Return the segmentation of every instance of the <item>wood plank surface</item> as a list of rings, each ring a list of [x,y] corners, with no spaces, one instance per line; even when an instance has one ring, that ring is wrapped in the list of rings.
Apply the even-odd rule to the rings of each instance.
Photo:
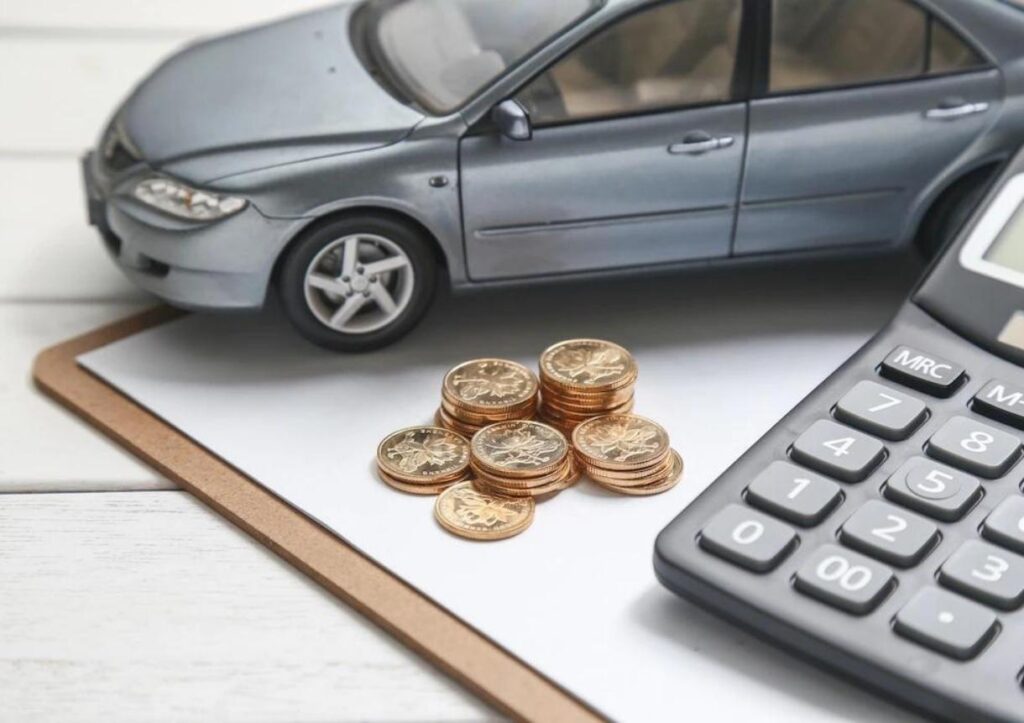
[[[397,643],[182,491],[87,494],[0,495],[0,619],[4,622],[0,645],[0,721],[125,721],[158,720],[336,721],[481,720],[491,716],[485,707],[440,674],[422,664]]]

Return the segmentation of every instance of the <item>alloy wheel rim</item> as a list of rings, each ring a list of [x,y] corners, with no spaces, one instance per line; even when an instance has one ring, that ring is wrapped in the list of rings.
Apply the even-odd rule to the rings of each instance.
[[[415,283],[415,273],[410,259],[404,250],[388,238],[373,234],[360,233],[343,236],[325,245],[308,266],[304,278],[304,293],[308,308],[319,322],[334,331],[345,334],[365,334],[384,328],[396,320],[405,310],[411,301]]]

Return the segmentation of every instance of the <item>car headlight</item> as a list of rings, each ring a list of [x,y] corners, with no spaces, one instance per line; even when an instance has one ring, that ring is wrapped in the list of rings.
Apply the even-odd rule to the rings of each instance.
[[[238,197],[223,195],[193,188],[183,183],[164,177],[151,177],[138,182],[133,189],[133,196],[143,203],[171,215],[188,220],[201,221],[212,221],[236,214],[247,206],[247,201]]]

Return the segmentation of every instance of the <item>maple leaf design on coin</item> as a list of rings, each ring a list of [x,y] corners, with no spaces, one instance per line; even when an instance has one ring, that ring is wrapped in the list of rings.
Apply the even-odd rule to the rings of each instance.
[[[401,441],[388,450],[387,455],[403,472],[413,474],[428,466],[442,466],[459,458],[462,452],[456,444],[449,440],[441,437],[431,436],[424,439],[417,439],[416,432],[408,432]]]
[[[592,383],[623,374],[626,368],[626,362],[621,353],[613,349],[593,349],[569,348],[564,350],[552,360],[552,364],[557,371],[572,379],[588,383]]]
[[[455,514],[465,524],[471,526],[482,526],[488,528],[509,523],[521,515],[521,511],[514,507],[516,503],[482,495],[470,488],[460,493],[455,503]]]
[[[474,401],[483,397],[488,397],[496,399],[503,399],[520,395],[524,391],[527,381],[521,374],[498,367],[479,367],[471,371],[467,370],[467,376],[456,375],[452,382],[458,390],[461,397],[468,401]]]

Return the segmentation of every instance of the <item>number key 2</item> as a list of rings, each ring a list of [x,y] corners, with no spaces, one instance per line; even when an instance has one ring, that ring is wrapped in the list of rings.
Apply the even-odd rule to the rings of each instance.
[[[847,482],[859,482],[865,479],[881,462],[885,454],[885,448],[878,440],[830,420],[818,420],[795,441],[791,450],[791,456],[798,462],[825,474]]]

